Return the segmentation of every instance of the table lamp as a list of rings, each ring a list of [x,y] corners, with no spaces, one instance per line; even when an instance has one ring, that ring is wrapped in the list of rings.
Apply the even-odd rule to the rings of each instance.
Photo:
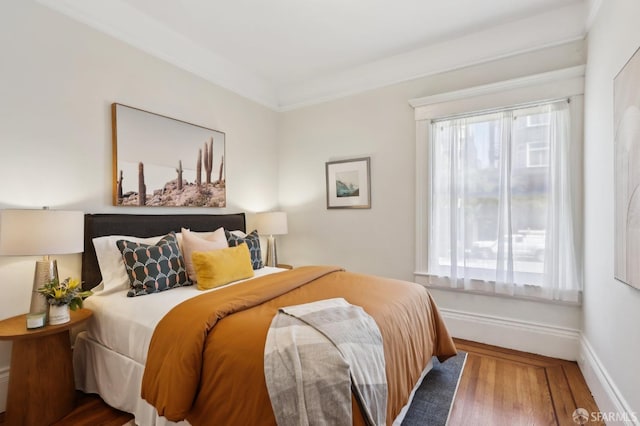
[[[0,211],[0,255],[19,256],[27,256],[42,255],[44,259],[36,261],[29,314],[27,318],[27,328],[35,328],[45,325],[48,305],[44,296],[36,290],[48,282],[58,278],[57,261],[49,258],[49,255],[79,253],[84,250],[84,214],[80,211],[73,211],[51,210],[45,208],[40,210],[14,209],[8,209]]]
[[[278,264],[277,255],[276,243],[274,235],[284,235],[288,232],[286,212],[264,212],[257,215],[258,232],[263,235],[268,235],[266,265],[275,267]]]

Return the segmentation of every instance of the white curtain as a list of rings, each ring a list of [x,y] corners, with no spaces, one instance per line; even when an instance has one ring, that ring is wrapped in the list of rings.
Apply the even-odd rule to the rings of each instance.
[[[571,137],[570,109],[568,103],[563,102],[549,105],[548,112],[550,119],[549,136],[550,146],[550,157],[555,159],[550,166],[549,175],[550,187],[549,200],[550,206],[547,218],[547,240],[545,256],[544,288],[547,298],[566,301],[578,302],[582,288],[577,256],[574,232],[574,219],[571,190],[574,186],[571,181],[573,143],[576,139]]]
[[[543,105],[434,121],[431,126],[431,192],[429,246],[429,271],[433,283],[472,290],[573,302],[579,302],[581,286],[576,260],[571,187],[571,160],[570,109],[567,100]]]

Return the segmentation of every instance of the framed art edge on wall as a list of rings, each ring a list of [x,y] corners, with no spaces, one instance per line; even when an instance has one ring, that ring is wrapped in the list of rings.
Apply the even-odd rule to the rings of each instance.
[[[371,188],[370,157],[358,158],[326,162],[325,167],[326,177],[327,209],[371,209]]]
[[[636,289],[640,289],[640,263],[636,260],[640,254],[640,77],[640,47],[632,55],[615,77],[613,82],[614,120],[614,183],[616,190],[614,194],[614,278]]]

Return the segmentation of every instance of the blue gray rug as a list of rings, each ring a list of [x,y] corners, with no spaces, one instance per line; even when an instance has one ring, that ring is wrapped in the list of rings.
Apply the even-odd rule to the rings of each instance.
[[[434,356],[433,363],[433,367],[428,373],[416,392],[408,411],[402,423],[403,426],[445,426],[454,396],[459,378],[461,374],[467,354],[459,350],[457,356],[450,358],[441,364]]]

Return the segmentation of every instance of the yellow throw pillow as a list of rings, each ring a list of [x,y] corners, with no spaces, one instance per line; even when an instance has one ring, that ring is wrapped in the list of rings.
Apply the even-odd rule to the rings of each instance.
[[[237,246],[204,252],[192,252],[192,259],[196,274],[198,278],[197,285],[198,289],[203,290],[209,289],[220,286],[239,280],[254,277],[254,272],[252,267],[251,256],[247,244],[243,243]]]

